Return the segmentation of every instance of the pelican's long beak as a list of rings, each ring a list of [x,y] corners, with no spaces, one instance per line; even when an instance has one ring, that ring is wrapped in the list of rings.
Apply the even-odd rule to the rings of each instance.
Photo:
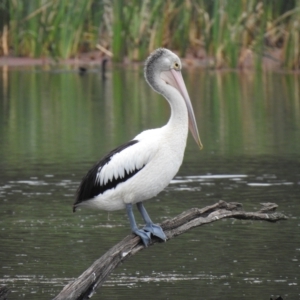
[[[184,99],[187,107],[189,119],[189,128],[194,138],[200,149],[200,151],[203,147],[203,146],[201,142],[199,134],[195,117],[192,105],[190,99],[189,95],[186,88],[181,72],[173,69],[169,70],[171,71],[165,71],[161,73],[160,77],[166,82],[178,90]]]

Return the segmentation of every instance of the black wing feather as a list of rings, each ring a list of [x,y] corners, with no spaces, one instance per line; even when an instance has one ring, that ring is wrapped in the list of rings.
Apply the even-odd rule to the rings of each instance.
[[[114,155],[131,146],[139,142],[137,140],[133,140],[125,144],[124,144],[113,150],[104,157],[91,168],[82,180],[77,190],[76,195],[76,200],[73,206],[73,212],[77,211],[76,210],[76,206],[80,203],[87,200],[91,199],[98,195],[103,193],[107,190],[115,188],[118,184],[125,181],[133,176],[140,171],[143,167],[139,169],[136,169],[131,172],[125,171],[125,176],[122,178],[113,178],[111,182],[110,180],[102,186],[98,180],[96,183],[96,179],[98,171],[110,161]]]

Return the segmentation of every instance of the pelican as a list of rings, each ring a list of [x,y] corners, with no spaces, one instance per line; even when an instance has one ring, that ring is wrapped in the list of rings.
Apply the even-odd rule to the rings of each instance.
[[[158,48],[146,60],[144,68],[144,75],[147,82],[154,91],[162,95],[168,102],[171,108],[171,115],[167,124],[160,128],[143,131],[130,141],[114,149],[93,166],[81,181],[76,194],[76,200],[73,206],[74,213],[77,207],[88,207],[110,211],[126,209],[132,232],[139,236],[147,248],[151,240],[151,234],[165,241],[166,236],[161,227],[152,222],[144,206],[143,202],[154,197],[166,187],[178,172],[183,160],[189,128],[196,142],[201,149],[202,145],[199,135],[193,108],[181,73],[182,65],[178,56],[166,48]],[[145,223],[143,228],[139,230],[132,210],[135,203]]]

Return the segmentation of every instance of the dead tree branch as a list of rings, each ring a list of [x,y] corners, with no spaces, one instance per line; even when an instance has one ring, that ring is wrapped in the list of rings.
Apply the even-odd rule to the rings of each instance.
[[[7,297],[9,293],[9,289],[5,286],[0,286],[0,300],[7,300]]]
[[[171,219],[169,219],[160,224],[164,231],[168,240],[173,238],[195,227],[210,223],[226,218],[231,218],[247,220],[258,220],[272,222],[276,222],[280,220],[286,220],[287,218],[284,214],[275,212],[277,205],[272,203],[263,203],[263,208],[256,212],[245,212],[240,203],[219,201],[218,203],[201,209],[197,208],[190,209]],[[91,266],[76,279],[64,287],[62,291],[53,300],[81,300],[91,298],[96,289],[100,287],[109,275],[119,264],[137,253],[144,248],[140,238],[134,235],[130,235],[114,246],[101,257],[94,262]],[[157,238],[153,238],[152,242],[149,247],[161,241]]]

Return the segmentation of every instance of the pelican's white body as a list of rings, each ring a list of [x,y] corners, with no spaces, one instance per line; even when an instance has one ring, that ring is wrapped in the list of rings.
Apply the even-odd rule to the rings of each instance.
[[[101,209],[109,211],[124,209],[127,203],[132,203],[132,204],[153,198],[167,186],[177,173],[182,163],[185,149],[188,132],[188,113],[186,105],[181,95],[175,88],[168,86],[168,95],[167,99],[171,107],[171,116],[169,122],[161,128],[143,131],[133,139],[139,142],[115,154],[111,159],[101,170],[97,175],[96,179],[102,184],[107,182],[113,178],[124,177],[124,172],[131,170],[138,169],[145,165],[137,174],[125,181],[118,184],[115,188],[108,190],[92,199],[80,203],[79,206],[84,206]],[[171,101],[168,99],[175,99]]]
[[[115,149],[96,164],[83,179],[77,191],[77,197],[73,207],[73,212],[78,207],[83,206],[112,211],[126,208],[132,231],[141,237],[146,247],[150,241],[150,233],[164,240],[166,237],[161,228],[153,224],[141,202],[153,198],[167,186],[177,173],[183,160],[189,127],[197,144],[202,147],[192,106],[181,72],[181,62],[177,55],[166,49],[160,48],[153,52],[146,61],[144,71],[146,80],[153,90],[160,94],[169,102],[171,109],[171,117],[166,125],[158,129],[147,130],[138,135],[130,142]],[[146,228],[138,230],[132,210],[132,204],[136,204],[146,224]]]

